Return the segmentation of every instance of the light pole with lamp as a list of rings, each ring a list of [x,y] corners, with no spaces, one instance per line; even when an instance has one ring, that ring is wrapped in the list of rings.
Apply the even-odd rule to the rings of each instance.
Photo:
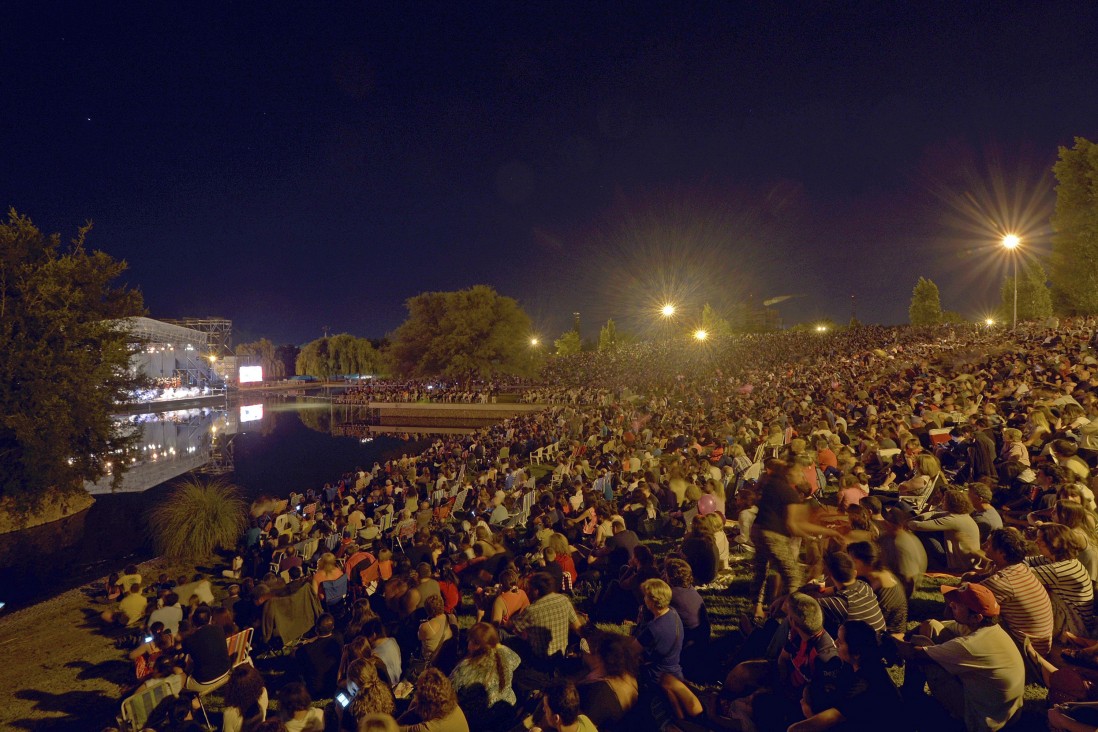
[[[1012,262],[1013,276],[1013,309],[1012,330],[1016,330],[1017,322],[1018,284],[1017,254],[1016,250],[1020,243],[1020,238],[1015,234],[1005,234],[1002,239],[1002,244],[1010,253]]]

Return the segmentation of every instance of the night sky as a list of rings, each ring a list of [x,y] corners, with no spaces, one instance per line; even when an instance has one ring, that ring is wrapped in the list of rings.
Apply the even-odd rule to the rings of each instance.
[[[896,3],[878,2],[728,3],[26,3],[5,7],[0,29],[0,203],[27,214],[43,229],[69,234],[86,219],[94,219],[93,245],[129,262],[128,282],[142,289],[151,317],[219,316],[233,319],[236,339],[302,343],[330,330],[380,338],[403,320],[405,299],[421,291],[457,289],[484,282],[521,301],[543,337],[556,337],[580,310],[588,338],[608,316],[636,330],[652,321],[652,308],[669,296],[693,319],[705,301],[721,307],[742,299],[798,295],[778,306],[787,324],[823,317],[846,323],[854,294],[861,321],[903,323],[914,281],[923,274],[939,283],[944,307],[974,318],[994,306],[1005,263],[995,233],[1018,228],[1028,254],[1047,250],[1056,149],[1078,136],[1098,139],[1098,3]]]

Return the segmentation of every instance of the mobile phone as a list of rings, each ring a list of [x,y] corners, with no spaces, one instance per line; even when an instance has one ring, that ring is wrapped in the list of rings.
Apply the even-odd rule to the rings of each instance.
[[[0,610],[4,609],[5,605],[6,607],[6,602],[0,601]]]
[[[344,691],[338,691],[334,699],[339,703],[342,708],[346,708],[351,701],[351,697]]]
[[[152,635],[146,635],[144,639],[144,643],[149,643],[153,642],[154,638]]]

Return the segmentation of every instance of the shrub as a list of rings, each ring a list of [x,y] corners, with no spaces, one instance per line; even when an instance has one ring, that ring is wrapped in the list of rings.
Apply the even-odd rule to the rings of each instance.
[[[208,480],[194,477],[184,479],[175,485],[169,495],[151,511],[150,520],[154,541],[160,553],[170,558],[204,559],[210,557],[218,548],[234,547],[246,524],[246,506],[237,487],[220,479]]]

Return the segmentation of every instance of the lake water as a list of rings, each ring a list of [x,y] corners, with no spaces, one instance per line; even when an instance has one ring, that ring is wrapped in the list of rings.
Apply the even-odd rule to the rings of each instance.
[[[241,487],[247,500],[263,494],[286,496],[290,491],[318,487],[359,466],[421,450],[425,443],[392,436],[340,436],[349,433],[359,435],[364,412],[350,407],[332,407],[328,401],[309,397],[252,398],[245,403],[233,402],[169,413],[131,415],[125,419],[143,432],[142,447],[122,492],[110,492],[106,482],[92,488],[97,502],[85,512],[51,524],[0,537],[0,601],[6,602],[8,610],[36,602],[121,569],[125,563],[145,561],[154,555],[146,529],[146,512],[169,491],[173,480],[194,468],[214,470]]]

